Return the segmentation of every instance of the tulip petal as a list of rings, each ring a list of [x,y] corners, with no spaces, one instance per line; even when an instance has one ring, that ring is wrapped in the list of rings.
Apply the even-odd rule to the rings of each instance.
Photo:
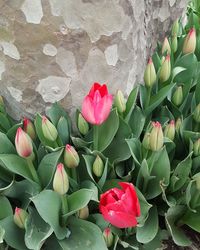
[[[101,95],[101,97],[103,97],[107,95],[108,95],[108,90],[106,84],[103,84],[99,89],[99,91]]]
[[[81,112],[86,121],[87,121],[92,124],[96,124],[96,123],[94,115],[94,108],[91,98],[88,96],[86,96],[83,101],[82,108],[82,112]]]
[[[96,91],[97,89],[98,91],[101,87],[101,85],[99,83],[95,82],[92,86],[88,95],[93,99],[94,95]]]
[[[110,112],[112,105],[112,95],[107,95],[103,97],[95,107],[94,111],[95,121],[96,119],[96,124],[100,125],[101,124],[107,119],[110,113]]]

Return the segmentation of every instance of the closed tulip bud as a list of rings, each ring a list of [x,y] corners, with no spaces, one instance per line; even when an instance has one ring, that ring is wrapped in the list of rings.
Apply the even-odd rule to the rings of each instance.
[[[26,158],[32,155],[33,151],[33,148],[31,140],[28,134],[23,131],[21,127],[20,126],[17,130],[15,138],[15,144],[18,155],[24,158]]]
[[[176,35],[172,37],[171,48],[172,46],[172,52],[175,53],[176,52],[178,47],[178,43],[177,36]]]
[[[171,50],[169,42],[167,37],[165,37],[162,47],[162,53],[163,55],[166,51],[168,53],[166,54],[171,54]]]
[[[178,118],[176,121],[175,126],[175,130],[178,132],[180,129],[182,123],[181,118]]]
[[[88,133],[89,129],[89,125],[82,115],[83,114],[79,113],[78,118],[78,123],[77,125],[79,130],[81,134],[86,135]]]
[[[153,127],[150,134],[150,149],[153,151],[157,151],[161,149],[163,145],[163,133],[161,125],[159,122],[154,122],[152,123]]]
[[[27,216],[28,218],[28,213],[24,210],[20,208],[16,207],[15,209],[14,218],[13,218],[16,225],[20,228],[24,229],[25,227],[25,223]]]
[[[52,142],[56,141],[58,134],[56,127],[44,116],[42,118],[42,130],[44,137],[50,141],[54,141]]]
[[[174,36],[177,35],[179,32],[179,23],[178,19],[176,19],[173,24],[172,27],[171,33],[173,37]]]
[[[182,51],[184,55],[185,54],[194,53],[194,52],[196,48],[196,32],[195,28],[191,28],[189,32],[185,38]]]
[[[106,228],[103,232],[103,236],[105,240],[107,247],[111,247],[113,243],[114,237],[112,233],[110,228]]]
[[[183,91],[182,86],[178,86],[180,87],[177,87],[172,97],[172,102],[176,107],[177,105],[177,107],[181,105],[183,100]]]
[[[94,174],[96,175],[94,176],[100,177],[102,176],[104,168],[104,164],[101,158],[97,155],[95,161],[94,161],[92,169]]]
[[[165,128],[164,132],[164,136],[168,138],[173,141],[175,136],[175,123],[173,119],[171,122],[170,120],[170,122]]]
[[[67,144],[65,149],[64,156],[64,161],[67,167],[70,168],[74,168],[78,166],[80,161],[79,156],[77,152],[74,148],[74,147],[68,144]]]
[[[114,102],[115,106],[117,109],[119,113],[123,113],[126,109],[126,102],[123,94],[121,90],[118,90],[115,96]]]
[[[193,115],[194,120],[198,123],[200,123],[200,102],[195,109]]]
[[[64,165],[61,163],[57,165],[57,168],[54,176],[53,183],[53,187],[54,191],[55,191],[61,195],[63,195],[67,193],[69,188],[69,183],[68,176],[64,168]]]
[[[81,219],[87,219],[89,215],[89,211],[88,206],[85,206],[85,207],[79,210],[78,213],[78,217]]]
[[[146,133],[145,133],[142,143],[143,147],[148,150],[150,149],[150,133],[148,132]]]
[[[24,117],[23,124],[23,128],[26,133],[30,136],[33,141],[36,137],[35,129],[33,124],[29,119],[25,118]]]
[[[193,146],[193,150],[194,156],[200,156],[200,139],[199,139],[195,141]]]
[[[171,68],[170,55],[167,55],[165,58],[165,60],[161,66],[159,77],[159,78],[161,82],[162,83],[168,80],[171,74]]]
[[[3,98],[4,97],[0,96],[0,105],[3,106],[4,106],[4,103]]]
[[[165,56],[162,56],[161,59],[160,63],[161,61],[161,66],[163,64],[165,60]]]
[[[193,178],[196,182],[196,186],[197,190],[199,190],[200,192],[200,173],[198,173],[194,176],[193,177]]]
[[[156,78],[156,73],[155,68],[153,62],[151,58],[149,58],[149,60],[145,70],[144,77],[145,86],[147,87],[151,87],[155,84]]]

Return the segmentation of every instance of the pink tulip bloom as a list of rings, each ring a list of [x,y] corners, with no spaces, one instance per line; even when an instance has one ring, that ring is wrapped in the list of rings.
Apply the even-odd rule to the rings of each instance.
[[[28,157],[32,154],[33,150],[32,143],[30,138],[28,134],[23,131],[21,127],[20,126],[17,130],[16,136],[15,139],[15,144],[18,155],[24,158]]]
[[[98,83],[94,83],[89,93],[84,99],[82,106],[82,114],[85,119],[86,120],[90,123],[95,125],[99,125],[103,123],[108,117],[110,113],[112,105],[112,99],[113,101],[112,95],[109,94],[107,88],[106,84],[101,85]]]

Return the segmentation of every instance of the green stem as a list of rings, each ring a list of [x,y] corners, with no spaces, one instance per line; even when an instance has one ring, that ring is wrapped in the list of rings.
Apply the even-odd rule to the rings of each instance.
[[[68,205],[66,195],[64,194],[65,195],[61,195],[61,200],[62,206],[61,210],[62,208],[62,215],[63,215],[67,214],[68,210]],[[63,218],[62,221],[62,225],[65,226],[67,225],[67,217],[61,217]]]
[[[77,176],[76,168],[71,168],[71,175],[72,179],[76,181],[76,183],[78,179]]]
[[[93,146],[93,150],[98,150],[98,125],[94,125],[93,128],[93,139],[94,137]]]
[[[39,184],[40,184],[40,181],[37,173],[33,164],[33,163],[31,159],[27,159],[28,166],[34,181]]]

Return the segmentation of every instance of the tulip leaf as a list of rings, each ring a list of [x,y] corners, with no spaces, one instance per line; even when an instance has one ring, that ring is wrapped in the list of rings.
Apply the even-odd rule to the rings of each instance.
[[[61,117],[58,122],[57,127],[58,134],[64,146],[65,145],[69,143],[70,135],[69,127],[67,119],[65,117]]]
[[[78,219],[74,217],[70,217],[68,226],[71,233],[68,239],[65,239],[61,241],[59,241],[59,243],[62,248],[62,249],[69,250],[79,249],[84,250],[89,250],[87,249],[96,250],[105,250],[109,249],[106,246],[105,241],[103,238],[102,233],[98,226],[97,226],[93,223],[83,220]]]
[[[44,156],[39,165],[38,170],[38,174],[41,180],[43,186],[46,187],[49,185],[52,180],[54,174],[60,157],[63,151],[63,149],[60,150],[55,152],[53,152]]]
[[[1,220],[13,214],[12,208],[10,203],[8,199],[6,197],[2,196],[0,196],[0,208],[1,206],[0,213],[0,220]]]
[[[194,230],[199,233],[200,233],[200,209],[199,209],[195,212],[193,212],[188,210],[181,219],[181,223],[182,222],[187,225]]]
[[[86,180],[81,183],[81,188],[83,188],[88,189],[93,191],[93,195],[91,196],[91,200],[93,200],[99,202],[98,195],[98,189],[95,184],[91,181],[90,180]]]
[[[145,117],[142,110],[141,109],[141,108],[136,105],[131,115],[129,122],[131,128],[133,133],[134,137],[138,138],[141,134],[143,130],[145,123]]]
[[[133,110],[135,106],[136,100],[138,95],[138,91],[139,87],[138,86],[134,88],[131,92],[128,97],[128,99],[126,103],[126,109],[124,113],[125,120],[128,122],[132,113]]]
[[[176,76],[183,71],[186,70],[185,68],[181,67],[175,67],[173,70],[172,74],[172,78],[173,80],[175,76]]]
[[[14,146],[8,138],[7,135],[1,132],[0,133],[0,154],[15,154],[16,152],[16,150]]]
[[[0,244],[3,243],[5,232],[5,231],[0,225]]]
[[[0,128],[1,128],[5,131],[7,132],[9,128],[10,130],[11,127],[10,122],[6,115],[0,112]]]
[[[68,229],[64,227],[61,227],[59,221],[61,205],[61,199],[58,193],[54,192],[50,190],[43,190],[42,192],[35,196],[31,198],[38,212],[44,221],[50,225],[53,229],[58,239],[64,239],[69,233]]]
[[[138,165],[140,165],[141,159],[142,158],[141,153],[141,142],[136,138],[132,138],[130,139],[126,139],[126,141],[129,147],[129,149],[134,160]]]

